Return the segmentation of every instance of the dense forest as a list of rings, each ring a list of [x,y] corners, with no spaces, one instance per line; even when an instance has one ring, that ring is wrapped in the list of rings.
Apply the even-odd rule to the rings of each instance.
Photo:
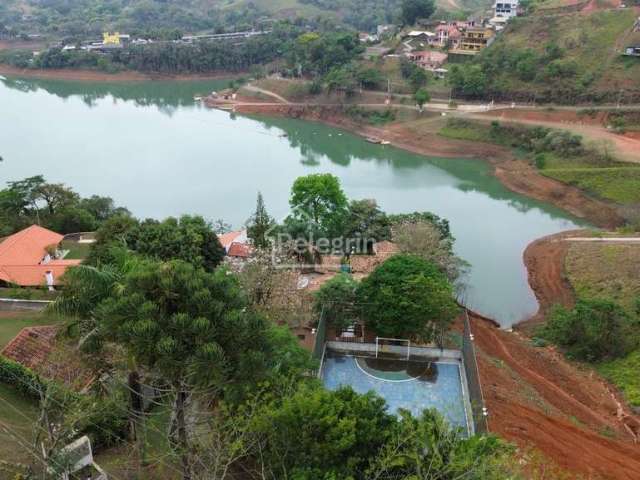
[[[267,1],[236,2],[230,6],[227,2],[194,0],[3,0],[0,4],[0,33],[53,35],[72,38],[98,35],[105,30],[115,30],[137,34],[157,35],[167,30],[178,29],[184,32],[214,31],[219,32],[254,28],[261,25],[268,18],[304,18],[311,21],[333,21],[354,28],[373,31],[378,24],[389,23],[397,17],[400,0],[299,0],[295,7],[283,12],[278,11],[276,3]]]
[[[342,11],[342,18],[345,23],[361,30],[373,30],[378,25],[390,23],[396,20],[399,14],[401,0],[300,0],[301,3],[310,4],[318,7],[323,10],[330,11]]]
[[[264,12],[256,8],[240,8],[222,11],[211,6],[207,8],[204,2],[189,0],[21,0],[3,0],[0,4],[0,32],[3,24],[17,33],[34,33],[73,37],[78,36],[98,35],[105,30],[115,30],[138,33],[177,28],[186,31],[198,31],[212,29],[224,29],[245,28],[252,25]]]
[[[197,42],[193,44],[176,43],[168,41],[142,45],[134,45],[105,54],[78,50],[64,50],[58,47],[49,49],[36,56],[28,51],[10,51],[0,52],[0,61],[22,68],[58,69],[63,68],[91,68],[109,72],[127,69],[145,72],[176,73],[204,73],[218,71],[240,72],[278,61],[277,70],[286,75],[326,75],[339,66],[348,65],[364,50],[354,33],[343,31],[330,31],[323,33],[313,33],[290,22],[280,22],[274,25],[270,33],[240,42]]]

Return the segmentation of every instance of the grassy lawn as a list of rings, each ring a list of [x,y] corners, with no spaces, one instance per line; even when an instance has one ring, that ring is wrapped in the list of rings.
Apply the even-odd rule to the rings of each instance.
[[[51,292],[43,288],[0,288],[0,298],[16,299],[21,300],[55,300],[59,294],[57,291]]]
[[[640,202],[640,167],[625,167],[595,168],[545,168],[540,172],[544,175],[577,187],[601,198],[623,204],[631,204]]]
[[[544,152],[545,163],[544,168],[539,169],[540,173],[544,175],[570,185],[575,186],[597,197],[623,204],[634,204],[640,202],[640,165],[634,165],[627,163],[612,161],[603,165],[590,163],[581,156],[564,158],[552,152]],[[471,121],[450,121],[438,132],[444,137],[461,140],[498,144],[510,147],[510,138],[493,138],[490,125]],[[535,154],[524,152],[531,162]],[[523,152],[514,151],[520,158]],[[586,149],[593,148],[587,144]]]
[[[48,325],[53,325],[62,322],[59,318],[41,313],[33,312],[0,312],[0,350],[6,346],[19,332],[24,327]]]
[[[64,257],[66,260],[77,259],[83,260],[88,257],[90,249],[90,244],[66,241],[61,244],[62,249],[68,251],[67,255]]]
[[[0,460],[12,464],[19,463],[26,464],[35,461],[33,457],[22,445],[32,446],[33,432],[32,425],[37,418],[37,409],[35,404],[16,394],[12,387],[0,384],[0,423],[15,435],[11,435],[4,430],[0,428]],[[12,469],[5,469],[0,462],[0,478],[12,478],[15,473]]]
[[[640,350],[636,350],[624,358],[602,363],[596,367],[602,375],[620,388],[623,392],[628,402],[635,407],[640,407]]]
[[[452,125],[450,122],[437,132],[442,136],[453,139],[487,143],[496,143],[491,138],[489,134],[489,127],[479,123],[473,123],[467,122],[467,125],[459,124]]]
[[[578,297],[587,298],[610,298],[619,303],[633,315],[636,308],[636,303],[640,297],[640,245],[632,244],[572,243],[567,254],[565,266],[567,276]],[[640,407],[640,349],[623,358],[601,363],[595,366],[600,373],[623,391],[630,404]]]

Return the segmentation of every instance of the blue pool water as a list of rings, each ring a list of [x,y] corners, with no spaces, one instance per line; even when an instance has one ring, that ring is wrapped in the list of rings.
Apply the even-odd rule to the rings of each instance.
[[[395,413],[401,408],[409,411],[415,416],[419,416],[424,409],[435,408],[454,426],[463,428],[468,433],[468,427],[459,364],[436,362],[428,369],[426,364],[410,364],[406,362],[388,361],[341,355],[330,352],[325,358],[322,370],[322,380],[326,388],[335,390],[342,386],[351,386],[356,392],[364,394],[372,390],[386,400],[389,411]]]

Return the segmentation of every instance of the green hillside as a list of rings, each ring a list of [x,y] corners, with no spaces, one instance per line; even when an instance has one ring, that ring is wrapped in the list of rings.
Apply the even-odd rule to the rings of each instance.
[[[3,28],[19,33],[64,36],[96,35],[106,30],[116,30],[124,32],[136,32],[179,29],[184,32],[196,32],[218,30],[236,30],[254,27],[272,19],[294,19],[302,17],[312,21],[333,20],[359,30],[374,30],[378,24],[393,23],[397,18],[401,0],[1,0],[0,5],[0,35]],[[487,7],[491,0],[436,0],[439,11],[438,15],[448,12],[476,11]]]
[[[484,91],[480,96],[517,100],[546,100],[567,103],[579,101],[595,101],[640,100],[640,59],[621,56],[625,46],[640,42],[640,32],[634,32],[633,28],[639,13],[635,8],[622,9],[584,10],[572,13],[558,12],[551,14],[542,9],[528,16],[512,21],[490,48],[473,61],[481,68],[481,74],[476,70],[476,80],[479,74]],[[460,93],[478,94],[465,87],[463,79],[458,81],[457,88]]]

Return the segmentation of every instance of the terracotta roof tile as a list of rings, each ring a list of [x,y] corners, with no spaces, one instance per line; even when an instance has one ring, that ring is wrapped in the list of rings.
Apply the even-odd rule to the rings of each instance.
[[[2,355],[31,369],[34,369],[44,363],[52,349],[57,330],[55,326],[24,327],[19,333],[1,352]]]
[[[222,246],[228,251],[231,245],[235,242],[237,238],[245,234],[245,230],[239,230],[237,231],[233,231],[219,235],[218,234],[218,238]]]
[[[228,250],[228,256],[233,257],[248,258],[250,255],[250,250],[249,246],[243,243],[233,242],[230,246]]]
[[[60,279],[67,267],[80,264],[81,260],[53,260],[45,264],[41,264],[47,253],[46,248],[51,245],[58,245],[62,240],[64,236],[38,226],[34,225],[4,239],[0,244],[0,280],[22,286],[38,286],[46,283],[45,272],[52,271],[54,278],[54,284],[58,284]]]

